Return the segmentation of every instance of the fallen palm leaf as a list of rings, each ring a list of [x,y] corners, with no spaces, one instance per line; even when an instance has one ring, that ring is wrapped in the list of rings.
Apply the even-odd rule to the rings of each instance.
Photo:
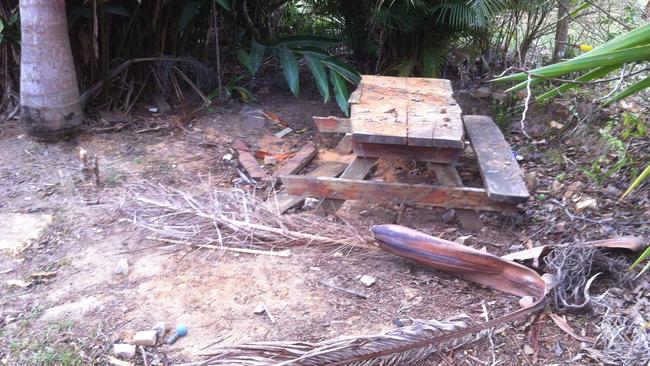
[[[279,215],[264,206],[262,200],[251,193],[238,189],[219,190],[215,189],[195,195],[187,192],[160,185],[143,183],[131,185],[122,208],[133,223],[150,231],[160,240],[178,240],[187,245],[212,249],[224,247],[257,249],[280,248],[284,249],[299,245],[317,244],[322,245],[360,247],[369,247],[364,238],[351,226],[333,223],[310,215]]]

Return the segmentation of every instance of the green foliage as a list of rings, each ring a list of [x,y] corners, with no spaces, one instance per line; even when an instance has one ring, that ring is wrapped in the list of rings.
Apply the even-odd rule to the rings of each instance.
[[[621,134],[624,140],[628,140],[631,138],[642,138],[648,136],[648,132],[647,127],[645,121],[641,118],[635,113],[629,112],[624,112],[622,115],[622,119],[621,123],[623,130]]]
[[[243,85],[245,77],[244,75],[237,75],[229,80],[226,84],[222,86],[223,90],[228,98],[233,99],[239,99],[245,102],[249,102],[257,100],[253,93],[247,88]],[[217,87],[210,93],[206,97],[211,101],[220,96],[221,90]]]
[[[619,36],[592,50],[570,60],[532,70],[528,73],[523,72],[498,78],[493,82],[518,81],[525,81],[507,90],[513,92],[525,88],[530,75],[531,82],[538,82],[545,79],[558,77],[577,72],[589,71],[577,79],[577,81],[586,82],[605,76],[611,72],[621,68],[627,63],[650,61],[650,23]],[[539,100],[545,100],[571,88],[577,87],[582,84],[569,82],[537,98]],[[644,89],[645,87],[650,86],[650,82],[643,82],[639,85],[635,85],[613,97],[615,101]]]
[[[60,340],[70,336],[71,329],[74,324],[70,321],[51,322],[45,330],[44,334],[34,337],[26,336],[22,338],[15,338],[10,343],[10,350],[13,358],[14,364],[22,364],[52,366],[80,366],[84,364],[83,359],[78,350],[74,349],[74,345],[68,344]]]
[[[648,165],[640,175],[635,179],[621,197],[623,198],[629,194],[639,186],[646,180],[650,177],[650,165]]]
[[[601,137],[607,144],[609,152],[599,157],[593,161],[590,169],[581,168],[584,174],[597,184],[601,185],[609,178],[623,169],[629,162],[627,154],[627,148],[624,142],[612,134],[613,126],[613,121],[606,127],[600,130]]]
[[[632,269],[637,266],[641,264],[641,262],[650,258],[650,247],[649,247],[645,249],[645,250],[635,261],[630,267],[630,269]],[[638,278],[640,276],[650,268],[650,261],[648,261],[636,277]],[[650,165],[646,170],[650,171]]]
[[[330,82],[332,86],[337,102],[342,111],[348,116],[349,108],[347,101],[349,94],[346,82],[356,84],[360,83],[360,75],[356,70],[344,62],[330,55],[325,48],[338,43],[328,38],[313,36],[295,36],[280,39],[268,45],[264,45],[253,40],[250,51],[237,50],[238,59],[252,75],[256,74],[265,55],[270,54],[277,59],[281,67],[287,84],[294,95],[298,96],[300,88],[298,56],[304,58],[313,76],[317,86],[325,102],[330,100]]]

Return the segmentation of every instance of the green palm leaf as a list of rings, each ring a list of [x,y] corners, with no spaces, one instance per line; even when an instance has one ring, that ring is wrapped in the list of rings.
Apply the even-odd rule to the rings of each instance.
[[[283,73],[289,87],[293,94],[297,96],[299,93],[299,69],[297,61],[295,56],[292,51],[285,47],[281,47],[277,48],[278,58],[282,67]]]
[[[327,71],[323,64],[321,63],[320,59],[310,54],[304,54],[305,58],[310,69],[313,75],[320,93],[323,97],[325,104],[329,101],[330,97],[329,84],[328,78]]]
[[[344,113],[346,117],[349,116],[349,106],[348,101],[350,94],[347,87],[345,79],[339,73],[335,71],[330,71],[330,77],[331,81],[334,87],[335,94],[335,98],[340,108]]]

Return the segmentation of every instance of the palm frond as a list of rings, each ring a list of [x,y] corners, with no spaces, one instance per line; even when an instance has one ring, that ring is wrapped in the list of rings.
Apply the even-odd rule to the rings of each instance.
[[[292,365],[309,366],[332,365],[362,366],[404,366],[417,364],[436,352],[454,349],[482,337],[483,332],[478,335],[472,335],[440,342],[436,342],[442,335],[464,329],[468,327],[468,316],[462,315],[441,321],[431,320],[413,320],[413,324],[376,335],[352,337],[341,337],[314,343],[304,342],[261,342],[221,347],[210,359],[197,363],[186,364],[185,366],[224,366],[255,366],[270,365],[279,366]]]

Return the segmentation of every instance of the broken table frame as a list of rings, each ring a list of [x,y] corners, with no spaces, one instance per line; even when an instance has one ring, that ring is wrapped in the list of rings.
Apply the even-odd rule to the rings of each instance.
[[[365,200],[373,202],[397,202],[407,204],[454,208],[463,228],[474,230],[482,226],[476,210],[510,210],[528,199],[529,195],[520,169],[508,145],[498,127],[488,116],[461,116],[461,111],[452,96],[453,91],[449,80],[437,79],[372,76],[365,75],[356,91],[350,96],[351,118],[314,117],[314,121],[321,132],[347,133],[341,144],[351,144],[356,157],[338,178],[329,177],[288,175],[281,178],[289,195],[325,197],[320,209],[335,213],[345,200]],[[431,162],[439,185],[392,183],[364,180],[379,158],[392,158]],[[464,186],[455,166],[463,150],[465,131],[474,150],[485,188],[472,188]]]

